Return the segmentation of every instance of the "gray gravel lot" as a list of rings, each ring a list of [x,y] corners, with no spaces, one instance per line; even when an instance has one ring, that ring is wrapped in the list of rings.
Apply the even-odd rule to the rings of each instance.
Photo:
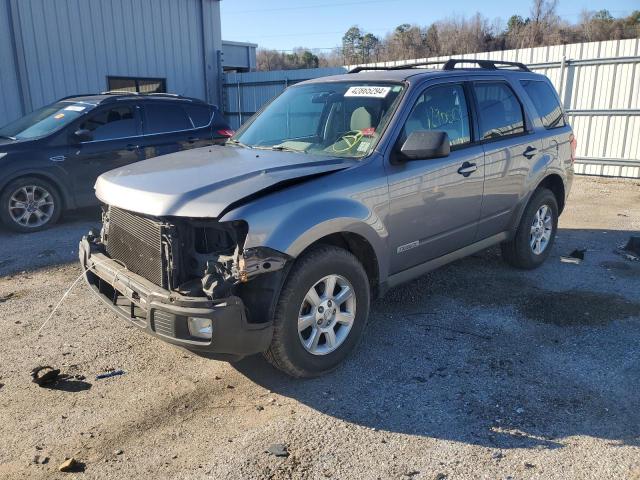
[[[144,335],[115,317],[80,281],[39,337],[36,332],[80,270],[75,261],[78,237],[98,220],[94,211],[78,214],[52,230],[25,237],[0,231],[0,320],[4,334],[0,350],[0,478],[159,478],[274,479],[301,478],[378,479],[573,478],[640,479],[640,262],[629,261],[613,251],[632,234],[640,234],[640,181],[579,178],[575,183],[552,256],[542,268],[531,272],[515,271],[502,263],[495,248],[448,266],[394,290],[374,304],[363,343],[343,367],[325,378],[297,382],[281,375],[257,356],[234,365],[198,358]],[[70,375],[84,375],[84,380],[71,379],[58,390],[40,388],[30,382],[29,370],[41,364],[55,365]],[[561,264],[559,257],[577,248],[588,248],[582,265]],[[58,474],[57,465],[71,455],[81,463],[77,473]],[[274,443],[287,444],[289,457],[277,457],[265,452]],[[94,376],[111,368],[124,369],[126,375],[97,381]]]

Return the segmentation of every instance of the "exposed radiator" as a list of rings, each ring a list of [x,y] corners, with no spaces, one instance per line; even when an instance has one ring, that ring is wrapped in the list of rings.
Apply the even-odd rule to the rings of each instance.
[[[114,207],[110,207],[109,216],[109,227],[106,248],[108,254],[112,259],[117,260],[125,265],[127,269],[143,277],[157,285],[167,288],[167,278],[164,257],[162,253],[162,244],[163,224],[145,217]]]

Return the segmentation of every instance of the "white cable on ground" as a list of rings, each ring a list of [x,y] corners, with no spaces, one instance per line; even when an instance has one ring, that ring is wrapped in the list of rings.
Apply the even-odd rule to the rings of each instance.
[[[71,291],[76,285],[84,276],[91,267],[86,267],[80,275],[72,284],[67,290],[58,302],[52,311],[49,316],[41,326],[36,333],[39,335],[43,329],[51,319],[59,307]],[[124,268],[116,270],[115,278],[117,279],[119,272],[127,268],[122,267]],[[96,264],[100,264],[103,262],[96,261],[94,258],[93,262]],[[97,295],[97,293],[92,289],[90,290]]]

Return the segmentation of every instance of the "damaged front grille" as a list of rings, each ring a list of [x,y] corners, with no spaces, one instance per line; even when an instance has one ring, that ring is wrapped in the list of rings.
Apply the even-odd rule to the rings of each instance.
[[[109,211],[109,226],[106,247],[107,253],[111,258],[120,262],[129,270],[164,288],[168,287],[168,280],[166,270],[166,261],[163,254],[163,234],[166,227],[163,223],[113,207]]]

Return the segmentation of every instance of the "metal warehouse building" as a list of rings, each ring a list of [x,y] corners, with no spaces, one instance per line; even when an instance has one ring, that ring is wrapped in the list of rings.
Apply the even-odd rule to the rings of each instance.
[[[249,71],[255,68],[255,44],[222,41],[219,0],[0,0],[0,125],[62,97],[80,93],[95,93],[107,90],[128,90],[144,92],[164,91],[204,99],[211,103],[220,105],[223,70]],[[229,58],[225,63],[225,50]]]

